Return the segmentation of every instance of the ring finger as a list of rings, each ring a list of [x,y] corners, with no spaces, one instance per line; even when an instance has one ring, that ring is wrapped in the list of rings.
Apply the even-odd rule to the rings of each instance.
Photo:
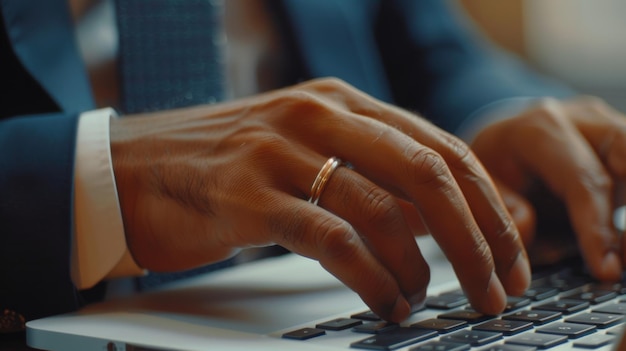
[[[355,229],[367,247],[374,255],[395,277],[404,295],[411,304],[416,307],[423,301],[429,280],[429,268],[418,247],[410,227],[405,219],[404,212],[396,198],[356,172],[346,167],[342,167],[335,170],[320,196],[319,206],[349,222]]]

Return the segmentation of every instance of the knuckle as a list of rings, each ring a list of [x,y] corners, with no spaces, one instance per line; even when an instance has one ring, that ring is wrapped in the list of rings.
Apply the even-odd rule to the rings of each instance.
[[[432,186],[439,188],[449,185],[451,181],[451,176],[447,164],[440,154],[429,148],[422,147],[409,152],[407,166],[408,172],[412,179],[416,179],[421,185]]]
[[[339,222],[332,217],[321,221],[314,230],[313,237],[316,238],[319,251],[327,258],[331,260],[338,260],[346,262],[350,262],[358,254],[360,243],[360,239],[352,229],[346,222]]]
[[[279,108],[285,109],[294,108],[315,108],[324,105],[320,99],[315,93],[306,90],[298,89],[296,90],[288,90],[284,91],[273,99],[271,103]]]
[[[506,215],[500,215],[496,225],[495,232],[495,237],[498,242],[497,247],[516,247],[518,242],[520,241],[519,233],[514,222],[510,216]]]
[[[564,115],[561,110],[559,105],[557,105],[555,101],[549,100],[541,103],[535,111],[535,120],[543,124],[547,124],[547,128],[560,128],[565,121]]]
[[[457,169],[465,169],[472,170],[475,172],[478,165],[478,161],[470,147],[460,139],[452,135],[445,133],[445,142],[447,147],[445,150],[448,162],[448,165]]]
[[[304,235],[301,234],[306,231],[307,225],[305,220],[306,216],[304,208],[294,208],[287,210],[275,210],[267,216],[267,226],[271,235],[277,235],[277,238],[281,239],[276,241],[281,244],[288,244],[288,246],[296,248],[304,248],[306,244]]]
[[[381,189],[374,187],[367,193],[364,208],[363,210],[364,214],[363,218],[366,218],[370,223],[370,225],[374,225],[385,228],[392,227],[396,227],[395,223],[402,219],[402,214],[395,200],[391,194]]]
[[[585,95],[578,97],[575,101],[576,103],[585,106],[592,111],[603,112],[607,110],[610,106],[602,99],[594,96]]]
[[[330,123],[327,119],[337,115],[337,108],[330,103],[318,92],[301,89],[284,91],[269,102],[266,111],[272,111],[269,114],[265,113],[268,117],[272,124],[281,129],[293,130],[297,130],[307,126],[315,125],[319,127]]]
[[[276,158],[283,156],[292,148],[292,142],[285,137],[281,135],[270,127],[259,125],[254,125],[241,128],[234,133],[223,138],[216,147],[214,152],[218,153],[224,151],[232,152],[233,150],[237,152],[245,152],[247,159],[257,165],[264,163],[275,163]]]
[[[578,177],[571,178],[575,187],[579,187],[587,193],[593,194],[598,193],[606,193],[610,192],[613,186],[613,181],[611,177],[606,173],[600,170],[585,169],[580,172]]]
[[[479,240],[474,240],[475,244],[471,251],[472,253],[472,259],[471,257],[472,264],[478,263],[478,267],[486,267],[493,268],[493,259],[491,250],[487,242],[480,236]],[[478,235],[475,236],[478,238]]]
[[[555,99],[545,99],[536,105],[529,113],[518,116],[517,120],[519,123],[515,124],[516,130],[510,133],[511,137],[526,144],[530,140],[537,140],[544,137],[549,137],[568,129],[571,128],[571,123],[561,105]]]
[[[325,90],[345,90],[345,91],[353,89],[351,85],[339,78],[335,77],[325,77],[321,78],[318,78],[311,81],[311,82],[307,84],[315,88],[319,88]]]

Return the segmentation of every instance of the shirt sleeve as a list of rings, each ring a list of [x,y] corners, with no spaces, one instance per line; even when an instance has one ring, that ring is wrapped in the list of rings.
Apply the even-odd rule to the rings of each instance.
[[[88,289],[104,279],[125,276],[140,275],[144,273],[131,256],[126,243],[124,229],[111,159],[109,129],[110,118],[117,118],[115,111],[111,107],[82,113],[79,118],[75,159],[74,202],[74,238],[72,243],[71,276],[77,289]]]

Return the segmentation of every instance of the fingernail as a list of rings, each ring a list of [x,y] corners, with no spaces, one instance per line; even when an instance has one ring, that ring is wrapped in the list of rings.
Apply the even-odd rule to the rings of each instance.
[[[423,309],[424,308],[424,304],[426,297],[426,293],[427,292],[423,291],[419,293],[412,296],[408,299],[408,301],[411,307],[411,313],[414,313]]]
[[[491,311],[486,311],[490,314],[497,314],[501,313],[506,305],[506,293],[494,270],[491,274],[487,290],[487,302]]]
[[[507,286],[510,290],[510,294],[515,296],[520,295],[528,288],[531,281],[531,272],[529,263],[523,254],[519,253],[506,278],[507,280]]]
[[[399,295],[396,300],[392,313],[391,318],[393,322],[399,323],[405,320],[410,315],[411,311],[411,307],[406,299],[401,295]]]

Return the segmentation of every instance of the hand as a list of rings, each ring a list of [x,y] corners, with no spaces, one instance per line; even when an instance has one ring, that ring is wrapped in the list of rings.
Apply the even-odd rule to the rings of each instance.
[[[582,254],[594,277],[605,280],[620,280],[623,265],[626,261],[626,256],[620,256],[621,246],[618,234],[613,226],[612,213],[614,206],[612,195],[616,181],[626,179],[626,118],[596,98],[581,97],[570,101],[560,101],[548,99],[516,116],[490,125],[477,136],[472,145],[473,150],[497,182],[502,185],[504,201],[516,205],[518,211],[528,214],[522,222],[518,221],[525,242],[530,242],[534,218],[533,209],[529,208],[529,202],[523,199],[537,179],[545,183],[549,190],[564,202]]]
[[[239,248],[277,243],[299,254],[318,260],[322,266],[359,294],[375,313],[388,320],[399,322],[408,316],[411,305],[423,301],[430,273],[413,236],[427,227],[449,258],[472,304],[481,312],[500,313],[505,305],[505,293],[520,294],[527,288],[530,278],[528,261],[517,231],[489,177],[466,145],[421,118],[376,100],[337,80],[324,79],[226,104],[184,109],[116,119],[111,126],[113,164],[129,248],[136,261],[145,268],[157,271],[180,270],[226,258]],[[321,196],[318,207],[308,202],[311,186],[320,168],[331,155],[350,163],[354,168],[340,167],[334,172]]]

